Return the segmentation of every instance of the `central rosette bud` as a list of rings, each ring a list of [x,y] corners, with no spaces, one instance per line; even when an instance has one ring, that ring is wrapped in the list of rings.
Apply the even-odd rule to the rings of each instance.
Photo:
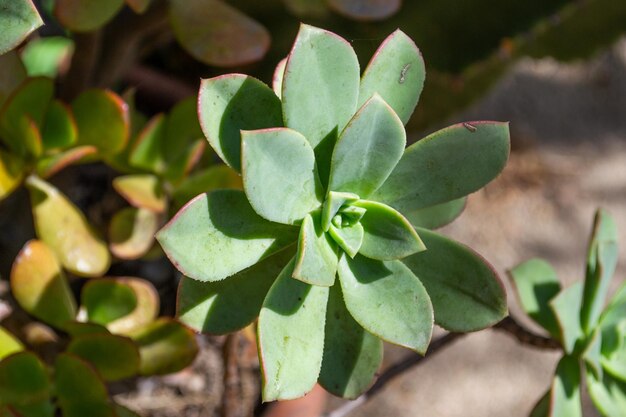
[[[364,233],[364,229],[360,222],[366,212],[365,208],[359,205],[360,199],[358,195],[351,193],[336,192],[330,191],[323,207],[322,214],[322,227],[324,232],[328,233],[331,237],[350,257],[354,257],[362,245]]]

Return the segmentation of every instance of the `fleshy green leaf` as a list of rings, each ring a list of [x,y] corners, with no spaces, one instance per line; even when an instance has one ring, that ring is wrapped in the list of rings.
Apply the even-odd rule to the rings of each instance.
[[[119,96],[110,91],[93,89],[82,93],[71,103],[78,129],[78,144],[92,145],[98,148],[103,154],[113,154],[123,150],[128,140],[130,128],[129,123],[128,106]]]
[[[78,133],[77,126],[70,108],[65,104],[58,100],[53,100],[48,108],[43,122],[42,139],[44,149],[48,150],[58,148],[64,148],[72,145],[76,142]]]
[[[584,361],[586,365],[591,371],[595,373],[598,378],[601,378],[603,372],[601,362],[601,356],[602,334],[600,330],[596,329],[588,341],[584,351],[583,351],[581,356]],[[626,376],[626,372],[624,375]]]
[[[390,205],[401,212],[408,212],[457,199],[475,191],[484,186],[498,175],[507,161],[510,147],[508,123],[496,122],[474,122],[455,125],[434,133],[407,148],[395,169],[381,188],[372,195],[371,199]]]
[[[363,105],[350,121],[340,136],[334,148],[331,161],[328,190],[354,193],[365,199],[382,185],[399,161],[406,145],[406,134],[402,123],[393,110],[377,93]]]
[[[551,390],[550,411],[549,417],[582,417],[582,410],[580,394],[580,368],[577,358],[570,356],[564,356],[558,363]]]
[[[495,270],[478,254],[466,246],[426,229],[416,229],[428,250],[402,260],[419,279],[426,289],[434,307],[435,323],[449,331],[462,332],[476,331],[493,325],[507,316],[506,291]]]
[[[154,235],[158,229],[159,223],[157,214],[150,210],[143,208],[128,207],[121,210],[114,215],[111,221],[109,231],[109,247],[113,255],[121,259],[131,260],[140,258],[148,252],[153,245],[154,241]]]
[[[36,170],[38,176],[45,179],[49,178],[72,164],[79,163],[88,157],[96,155],[98,151],[94,146],[78,146],[47,157],[40,158],[37,162]]]
[[[364,229],[362,223],[355,223],[354,225],[342,227],[336,227],[335,225],[331,225],[328,232],[335,242],[352,258],[358,253],[363,243],[364,237]]]
[[[23,82],[26,77],[26,70],[19,56],[16,51],[10,51],[0,55],[0,109],[9,95]]]
[[[425,288],[409,268],[399,261],[378,261],[359,256],[351,259],[343,255],[339,263],[338,272],[346,306],[354,319],[368,331],[386,341],[413,349],[421,354],[425,353],[431,338],[433,326],[433,307]]]
[[[139,368],[139,351],[133,342],[129,339],[125,337],[103,333],[97,333],[83,335],[73,338],[68,346],[66,351],[83,359],[93,365],[105,381],[113,381],[130,377],[136,374]]]
[[[178,186],[174,191],[172,197],[178,207],[182,207],[187,202],[197,195],[219,189],[242,189],[243,185],[241,177],[235,170],[225,165],[215,165],[186,178]]]
[[[135,175],[127,175],[118,177],[113,180],[113,186],[117,192],[121,195],[132,205],[138,208],[144,208],[154,212],[161,213],[165,211],[167,206],[167,200],[164,194],[161,182],[156,176],[149,174],[137,174]]]
[[[160,173],[164,172],[166,164],[161,146],[164,134],[166,118],[163,114],[158,114],[151,119],[141,130],[138,134],[137,138],[129,156],[129,161],[132,166],[147,170],[153,173]]]
[[[301,397],[312,389],[318,377],[322,362],[324,338],[324,325],[329,288],[310,285],[292,278],[294,263],[293,259],[283,270],[271,288],[263,304],[260,314],[258,328],[258,338],[262,375],[262,393],[263,401],[283,400]]]
[[[225,280],[214,282],[202,282],[186,277],[182,278],[179,287],[177,305],[177,318],[184,324],[199,332],[214,334],[225,334],[239,330],[250,324],[258,316],[267,293],[279,274],[294,255],[294,249],[286,249],[265,259]]]
[[[561,335],[559,325],[555,315],[549,304],[550,300],[554,298],[561,290],[561,286],[556,273],[546,261],[539,259],[532,259],[518,265],[509,272],[511,279],[515,285],[521,306],[528,315],[537,323],[547,330],[555,339],[560,339]]]
[[[607,417],[624,417],[626,408],[626,383],[616,380],[605,372],[601,379],[597,378],[591,371],[586,371],[586,377],[587,387],[591,398],[600,412]]]
[[[13,335],[4,328],[5,327],[0,326],[0,361],[6,357],[17,352],[24,350],[24,347],[20,341]]]
[[[617,235],[615,223],[609,213],[601,209],[596,212],[592,234],[589,244],[583,303],[581,314],[581,318],[583,329],[588,334],[592,332],[598,322],[603,309],[610,282],[616,267],[618,258]]]
[[[31,40],[23,50],[21,56],[29,76],[44,76],[54,78],[57,76],[61,68],[68,65],[74,50],[74,43],[71,39],[60,36],[49,36]]]
[[[109,0],[105,1],[99,0],[55,0],[54,7],[54,13],[56,17],[63,26],[73,31],[80,32],[87,32],[96,30],[104,25],[113,18],[124,5],[124,0]]]
[[[359,196],[355,194],[330,191],[328,193],[322,209],[322,216],[321,220],[322,224],[322,228],[324,231],[328,231],[331,225],[332,220],[342,207],[349,205],[359,200]]]
[[[95,323],[87,322],[83,322],[73,321],[65,324],[64,329],[70,336],[75,337],[88,334],[97,334],[101,333],[108,334],[110,333],[107,328],[101,325]]]
[[[444,226],[455,220],[462,212],[465,209],[467,198],[463,197],[452,201],[412,211],[404,214],[406,218],[410,221],[413,226],[429,229],[433,230]]]
[[[81,298],[81,304],[85,307],[89,321],[97,324],[106,325],[131,313],[137,306],[138,302],[136,294],[130,286],[117,280],[111,279],[98,279],[88,282],[83,288]]]
[[[105,386],[96,370],[84,360],[74,355],[67,353],[62,353],[57,356],[55,363],[55,385],[58,402],[64,417],[81,417],[85,416],[96,417],[116,417]]]
[[[192,363],[198,351],[198,346],[193,332],[174,320],[167,318],[160,318],[152,323],[131,333],[131,337],[139,345],[141,361],[140,370],[141,375],[161,375],[180,371]]]
[[[159,311],[160,298],[156,288],[148,281],[140,278],[132,277],[115,277],[116,282],[127,286],[131,288],[135,296],[136,302],[134,309],[128,313],[112,320],[107,323],[107,327],[112,333],[123,334],[129,334],[142,327],[147,325],[157,318]]]
[[[338,284],[331,287],[326,315],[324,354],[319,379],[320,384],[328,391],[340,397],[352,399],[356,398],[364,392],[371,384],[382,361],[383,353],[383,345],[382,341],[362,328],[351,316],[344,303],[340,285]]]
[[[237,171],[241,171],[241,130],[254,130],[282,126],[281,102],[267,85],[252,77],[239,74],[230,74],[214,78],[202,80],[198,102],[198,113],[203,131],[211,146],[225,163]]]
[[[323,192],[317,175],[314,152],[304,136],[293,130],[282,128],[242,132],[242,173],[244,189],[251,205],[260,216],[271,221],[286,224],[297,224],[311,211],[320,206]]]
[[[607,355],[603,355],[600,359],[602,365],[606,372],[610,373],[612,377],[619,379],[624,382],[626,382],[626,349],[624,349],[624,344],[626,341],[626,327],[623,323],[617,331],[618,336],[621,340],[620,342],[621,348],[614,351]]]
[[[260,60],[264,56],[270,45],[270,36],[267,30],[260,24],[227,3],[217,0],[170,0],[170,19],[172,28],[177,39],[188,53],[205,64],[226,67],[243,65]]]
[[[26,181],[30,190],[35,229],[39,238],[48,245],[57,256],[64,268],[79,276],[90,277],[102,275],[110,266],[110,256],[106,245],[96,234],[87,221],[84,215],[56,188],[44,181],[31,175]]]
[[[16,258],[11,273],[11,285],[12,293],[16,300],[25,311],[43,321],[58,328],[62,328],[65,323],[74,319],[76,315],[76,304],[66,278],[54,253],[43,241],[32,240],[27,242]]]
[[[0,201],[9,195],[20,185],[25,173],[23,160],[10,153],[0,150]]]
[[[529,417],[549,417],[550,407],[550,398],[551,392],[549,389],[536,404],[529,415]]]
[[[373,259],[384,260],[398,259],[415,254],[426,249],[420,238],[410,223],[400,213],[388,206],[372,201],[361,200],[353,204],[366,210],[360,222],[364,230],[363,242],[359,250],[360,254]]]
[[[10,404],[21,405],[43,401],[49,397],[50,393],[50,383],[48,375],[44,365],[33,352],[21,351],[7,357],[0,361],[0,404]]]
[[[581,318],[580,314],[583,297],[583,286],[582,282],[578,282],[563,290],[551,300],[549,304],[555,315],[560,328],[560,339],[564,348],[565,352],[569,354],[579,347],[579,341],[583,338],[584,334],[581,323]]]
[[[288,58],[284,58],[278,63],[273,74],[272,83],[272,88],[277,97],[280,98],[282,95],[282,87],[284,75],[285,70]]]
[[[330,238],[321,228],[319,213],[314,213],[314,216],[307,214],[302,222],[298,244],[298,251],[296,255],[293,277],[308,284],[326,286],[332,286],[335,281],[338,259],[337,249],[334,242]]]
[[[31,33],[44,24],[40,16],[31,0],[0,0],[0,25],[3,29],[0,33],[0,55],[5,53],[16,47]]]
[[[626,330],[626,282],[618,290],[612,298],[610,303],[602,314],[600,321],[600,327],[602,330],[602,352],[606,357],[620,348],[623,344],[623,338],[626,333],[622,334],[621,329]]]
[[[363,73],[360,85],[359,98],[359,105],[365,103],[373,94],[378,93],[392,107],[404,124],[407,123],[417,104],[422,90],[425,78],[425,67],[423,59],[419,50],[413,41],[402,31],[397,30],[384,40],[374,55]]]
[[[218,281],[239,272],[291,244],[297,239],[298,229],[269,222],[257,215],[249,204],[243,192],[234,190],[219,190],[206,194],[199,195],[180,210],[176,216],[157,233],[157,239],[172,262],[183,274],[201,281]]]
[[[383,20],[395,14],[400,8],[402,3],[401,0],[327,0],[330,7],[341,14],[358,20],[368,21]]]
[[[359,81],[359,65],[355,52],[346,40],[330,32],[302,24],[287,61],[282,87],[282,106],[285,123],[287,127],[297,130],[305,136],[315,151],[321,180],[324,185],[328,177],[331,153],[338,134],[342,131],[357,109]]]
[[[56,408],[52,403],[51,399],[46,399],[46,400],[34,403],[25,404],[21,405],[12,405],[6,408],[10,412],[8,417],[54,417],[55,415]],[[2,408],[0,406],[0,416],[6,417],[2,412]]]

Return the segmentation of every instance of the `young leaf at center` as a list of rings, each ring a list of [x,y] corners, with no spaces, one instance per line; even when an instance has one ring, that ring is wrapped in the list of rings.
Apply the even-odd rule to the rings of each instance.
[[[298,251],[296,255],[296,263],[294,268],[293,277],[302,281],[313,285],[330,286],[334,283],[337,269],[338,257],[336,245],[328,235],[322,230],[319,212],[311,214],[307,214],[302,223],[300,233],[298,244]]]

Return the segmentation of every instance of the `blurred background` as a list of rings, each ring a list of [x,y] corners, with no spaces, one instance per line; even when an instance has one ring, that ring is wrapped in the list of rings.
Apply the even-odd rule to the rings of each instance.
[[[176,103],[197,93],[200,79],[233,72],[248,73],[270,84],[276,63],[287,55],[301,21],[331,30],[345,38],[356,49],[363,69],[380,43],[397,27],[407,33],[420,48],[427,66],[426,84],[417,110],[406,127],[412,142],[448,124],[474,120],[510,120],[513,148],[508,166],[497,180],[470,198],[463,216],[441,231],[477,250],[493,264],[508,287],[510,313],[535,331],[541,331],[522,315],[504,271],[529,258],[542,257],[553,264],[566,285],[584,277],[584,255],[595,209],[603,206],[615,216],[622,243],[615,287],[624,279],[626,270],[626,11],[626,0],[263,0],[228,1],[228,11],[205,6],[206,0],[172,1],[169,10],[156,0],[144,15],[137,16],[126,7],[98,33],[75,34],[63,59],[71,60],[97,45],[101,60],[88,80],[75,76],[76,64],[60,74],[60,92],[69,99],[88,86],[108,87],[120,92],[134,87],[137,108],[148,116],[168,110]],[[430,360],[393,381],[381,394],[349,415],[362,416],[525,417],[548,387],[559,354],[521,346],[506,333],[487,330],[463,337]],[[117,400],[147,416],[218,416],[223,391],[222,337],[199,336],[202,351],[192,368],[165,378],[146,378],[118,388]],[[92,164],[68,169],[53,181],[88,213],[104,201],[119,207],[109,184],[115,173],[103,165]],[[0,273],[5,277],[22,243],[33,235],[24,191],[0,204],[0,245],[3,255]],[[135,275],[149,278],[159,289],[164,313],[173,315],[177,275],[165,260],[132,262],[112,266],[116,275]],[[242,336],[239,363],[242,404],[253,409],[259,398],[258,364],[252,342]],[[43,0],[39,4],[47,24],[39,32],[42,37],[67,35],[48,13],[52,2]],[[388,346],[384,364],[389,365],[409,352]],[[105,223],[109,215],[106,204],[94,215]],[[202,31],[210,31],[204,44],[193,36]],[[597,416],[586,397],[585,416]],[[329,411],[343,402],[332,398],[326,406]],[[189,28],[176,24],[183,17],[189,20]]]

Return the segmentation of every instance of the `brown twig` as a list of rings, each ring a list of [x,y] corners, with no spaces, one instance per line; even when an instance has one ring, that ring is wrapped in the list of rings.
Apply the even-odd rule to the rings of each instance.
[[[240,379],[238,362],[239,340],[239,333],[234,333],[227,336],[223,348],[224,370],[224,393],[222,399],[222,406],[221,413],[222,417],[244,417],[242,408]]]
[[[522,344],[542,349],[560,349],[562,348],[558,341],[551,338],[538,335],[530,331],[517,322],[512,316],[508,316],[493,327],[496,330],[503,331],[513,336]]]

